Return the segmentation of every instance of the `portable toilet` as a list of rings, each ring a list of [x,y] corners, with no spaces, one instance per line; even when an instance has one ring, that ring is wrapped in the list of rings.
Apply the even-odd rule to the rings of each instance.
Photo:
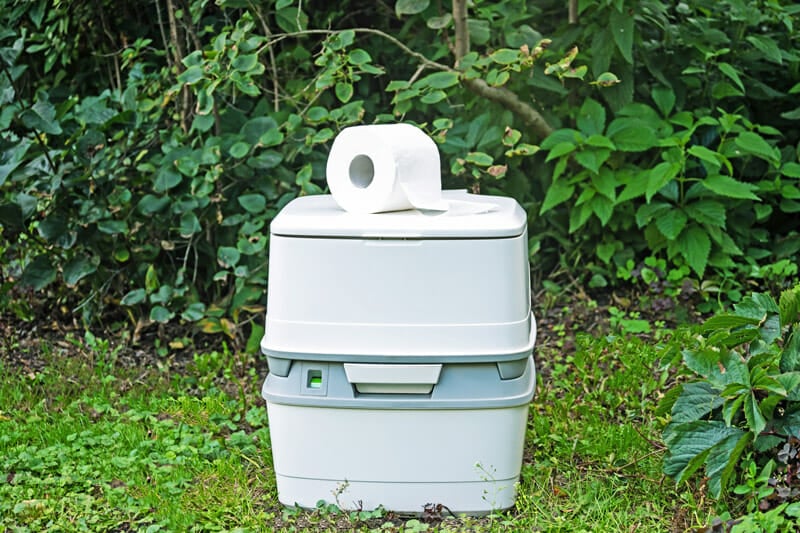
[[[356,214],[342,210],[330,195],[298,197],[283,208],[271,224],[268,302],[265,333],[261,345],[270,369],[261,392],[267,403],[273,460],[280,503],[314,508],[321,499],[344,507],[420,513],[427,504],[442,504],[455,513],[482,514],[513,506],[521,466],[528,411],[535,389],[535,369],[532,355],[536,332],[530,297],[526,213],[513,199],[444,191],[443,200],[487,203],[487,211],[478,213],[404,211],[376,214]]]

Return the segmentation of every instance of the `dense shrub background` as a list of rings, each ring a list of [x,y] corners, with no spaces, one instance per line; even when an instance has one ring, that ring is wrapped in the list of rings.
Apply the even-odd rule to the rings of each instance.
[[[468,11],[469,49],[463,47],[450,2],[424,0],[320,2],[225,0],[139,0],[80,2],[0,0],[0,302],[24,317],[31,314],[24,291],[31,290],[47,301],[65,303],[90,322],[109,304],[122,304],[133,323],[196,321],[204,331],[236,335],[237,324],[263,311],[269,220],[294,196],[324,192],[324,165],[331,142],[341,127],[361,123],[411,121],[422,125],[439,143],[448,186],[516,197],[528,210],[533,262],[539,274],[565,268],[590,286],[601,287],[641,279],[645,259],[656,282],[738,298],[738,289],[749,282],[777,285],[796,273],[800,246],[800,136],[799,7],[788,1],[709,0],[683,3],[616,0],[578,3],[572,18],[564,1],[475,1]]]

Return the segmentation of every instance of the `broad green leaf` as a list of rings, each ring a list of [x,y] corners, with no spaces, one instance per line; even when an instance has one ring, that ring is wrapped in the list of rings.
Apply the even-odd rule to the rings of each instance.
[[[126,221],[122,220],[102,220],[97,223],[97,228],[100,232],[111,235],[119,234],[128,232],[128,225]]]
[[[686,383],[682,385],[681,393],[673,405],[671,413],[671,422],[677,424],[699,420],[712,411],[720,407],[724,401],[717,390],[713,389],[709,383],[703,381]]]
[[[232,157],[236,159],[240,159],[246,156],[249,152],[251,147],[250,143],[243,141],[238,141],[229,148],[229,153]]]
[[[439,102],[447,98],[447,92],[440,90],[435,90],[425,94],[420,98],[420,102],[427,104],[434,104]]]
[[[469,152],[465,159],[469,163],[474,164],[478,166],[487,167],[493,163],[493,158],[489,155],[485,153],[481,152]]]
[[[708,165],[703,165],[711,172],[717,172],[721,167],[720,154],[700,145],[693,145],[686,151],[691,155],[696,157]]]
[[[302,1],[296,6],[292,5],[276,10],[275,17],[277,25],[285,32],[289,32],[306,31],[308,23],[308,15],[301,9]],[[346,36],[344,31],[338,34],[340,42],[345,40]],[[348,46],[348,43],[343,46]]]
[[[488,20],[483,20],[470,17],[467,22],[467,25],[471,42],[477,45],[484,45],[491,39],[491,28]]]
[[[217,258],[220,265],[224,267],[231,268],[235,266],[239,261],[241,256],[239,250],[234,247],[223,246],[218,248],[217,253]]]
[[[588,136],[595,135],[601,135],[605,128],[606,115],[604,106],[589,97],[586,99],[578,113],[577,122],[577,126],[582,132]]]
[[[663,465],[664,473],[679,482],[683,482],[690,476],[702,465],[710,450],[719,443],[729,442],[729,445],[723,444],[723,451],[733,449],[743,432],[737,428],[726,426],[722,421],[706,421],[699,420],[691,422],[678,424],[669,424],[664,430],[664,439],[668,449]]]
[[[710,255],[711,242],[707,232],[698,226],[692,225],[685,231],[680,234],[677,239],[677,247],[681,254],[686,260],[687,264],[702,278]]]
[[[205,311],[206,307],[204,303],[200,302],[194,302],[187,307],[181,314],[181,317],[185,320],[191,322],[195,322],[201,319],[205,316]]]
[[[725,228],[727,215],[725,205],[718,201],[707,199],[702,199],[686,205],[684,208],[689,218],[701,224]]]
[[[651,91],[652,98],[662,115],[667,119],[674,108],[676,97],[674,92],[671,88],[659,85],[654,87]]]
[[[155,305],[151,310],[149,316],[150,320],[156,322],[163,323],[167,322],[174,317],[174,313],[171,312],[166,308],[160,305]]]
[[[600,169],[603,163],[609,158],[611,154],[610,150],[604,149],[589,149],[586,150],[575,152],[574,156],[576,160],[580,165],[596,174],[600,172]]]
[[[443,29],[451,25],[452,19],[452,15],[449,13],[445,13],[444,15],[431,17],[426,20],[426,24],[428,28],[435,30]]]
[[[753,435],[750,432],[738,435],[732,435],[712,448],[706,459],[706,475],[710,492],[714,498],[719,498],[727,487],[730,477],[735,471],[742,453],[749,447],[753,439]]]
[[[436,89],[443,89],[451,87],[459,83],[459,75],[455,72],[436,72],[421,79],[416,83],[421,85],[420,86],[424,85]]]
[[[626,152],[638,152],[647,150],[657,145],[657,140],[653,128],[643,121],[630,118],[624,117],[616,119],[610,123],[606,134],[614,143],[618,150]]]
[[[394,80],[390,81],[386,88],[386,91],[395,91],[407,89],[412,85],[408,81],[404,80]],[[326,114],[327,116],[327,111]]]
[[[48,101],[41,98],[47,94],[43,92],[36,96],[40,98],[34,104],[34,105],[24,111],[21,115],[22,123],[27,127],[51,135],[58,135],[62,133],[62,129],[57,120],[55,107]]]
[[[569,212],[569,225],[568,232],[571,234],[581,228],[589,219],[593,213],[593,208],[588,202],[581,205],[571,208]]]
[[[395,11],[398,17],[402,17],[404,15],[411,15],[419,13],[427,9],[430,3],[430,0],[397,0],[395,7]]]
[[[778,45],[771,37],[764,35],[751,34],[746,37],[746,40],[762,53],[765,58],[770,61],[779,65],[782,65],[782,57],[780,49]]]
[[[588,204],[591,208],[592,212],[597,216],[600,221],[602,226],[605,227],[613,214],[614,205],[614,201],[602,195],[596,195]]]
[[[201,227],[197,217],[193,211],[188,211],[183,213],[180,219],[180,223],[179,232],[182,237],[187,238],[201,231]]]
[[[562,179],[552,183],[545,194],[545,198],[540,209],[540,214],[544,214],[551,209],[571,198],[575,190],[575,186],[568,183]]]
[[[335,86],[335,93],[337,98],[343,103],[347,103],[352,98],[354,90],[351,83],[342,82],[338,82]]]
[[[278,125],[273,118],[265,116],[258,116],[247,121],[240,130],[246,142],[253,145],[259,142],[262,137],[269,132],[279,130]],[[311,119],[312,115],[317,115],[320,111],[327,116],[327,112],[324,108],[314,107],[308,111],[307,116]]]
[[[20,283],[24,286],[29,287],[37,291],[44,289],[56,279],[57,272],[47,255],[42,254],[38,256],[25,267],[20,278]]]
[[[739,134],[734,140],[736,146],[746,153],[754,155],[771,163],[777,168],[780,164],[780,155],[775,148],[769,145],[765,139],[756,133],[747,131]]]
[[[628,64],[633,64],[633,59],[634,20],[634,17],[626,12],[615,9],[613,9],[609,18],[609,28],[619,51]]]
[[[354,65],[359,66],[371,62],[372,58],[368,52],[360,48],[356,48],[348,52],[348,62]]]
[[[745,183],[738,181],[731,177],[719,174],[711,174],[701,181],[702,185],[711,191],[719,195],[731,198],[746,199],[759,201],[761,199],[752,192],[758,187],[749,183]]]
[[[177,186],[183,179],[181,174],[175,169],[170,166],[165,165],[160,168],[159,169],[156,175],[153,188],[157,192],[165,192]]]
[[[749,430],[755,435],[759,435],[766,426],[766,421],[760,409],[758,401],[752,391],[750,394],[745,397],[744,404],[744,412]]]
[[[130,306],[138,304],[144,301],[146,296],[146,291],[141,288],[132,290],[125,294],[125,295],[120,302],[121,305]]]
[[[741,80],[738,73],[734,67],[727,63],[723,62],[719,62],[717,65],[720,71],[732,81],[735,83],[742,93],[745,93],[745,87]]]
[[[650,221],[659,216],[663,213],[674,208],[674,205],[664,202],[653,202],[651,203],[642,205],[637,209],[636,218],[637,225],[640,229],[650,223]]]
[[[675,240],[683,230],[687,222],[687,216],[680,208],[674,208],[664,213],[655,219],[655,224],[659,231],[669,240]]]
[[[67,221],[60,213],[52,213],[42,220],[41,220],[38,226],[38,232],[43,238],[50,242],[54,242],[67,231],[68,228]]]
[[[786,400],[793,402],[800,401],[800,361],[794,361],[794,370],[790,370],[784,371],[782,365],[781,370],[783,373],[776,375],[775,378],[787,392]],[[795,356],[800,357],[800,354],[794,353]],[[795,347],[799,349],[800,347]]]
[[[63,274],[65,283],[70,286],[75,286],[81,279],[97,271],[97,263],[89,257],[83,256],[79,256],[72,259],[63,266]]]
[[[615,172],[605,167],[599,174],[591,176],[591,180],[592,184],[597,191],[599,193],[611,201],[612,203],[616,201],[616,190],[617,182]]]
[[[501,48],[490,54],[489,57],[492,61],[498,64],[504,65],[508,65],[514,63],[518,61],[521,53],[517,50],[513,50],[508,48]]]
[[[202,65],[195,65],[188,68],[181,73],[177,78],[178,82],[182,84],[193,84],[204,78],[204,71]]]
[[[662,162],[657,165],[650,171],[647,179],[646,194],[646,199],[649,203],[653,196],[677,176],[681,169],[681,165],[678,163]]]
[[[733,328],[737,328],[750,325],[757,325],[761,322],[757,319],[728,313],[716,315],[703,323],[701,331],[706,332],[710,332],[716,330],[725,330]]]
[[[800,371],[800,325],[795,324],[781,354],[780,365],[780,370],[783,372],[793,372]],[[800,393],[800,388],[794,392],[796,393]]]
[[[147,194],[139,201],[137,208],[142,214],[149,215],[162,211],[170,202],[170,198],[166,196],[159,197],[151,194]]]
[[[563,142],[554,146],[549,152],[547,156],[546,161],[547,162],[567,154],[573,152],[576,148],[575,144],[568,142]]]
[[[800,313],[800,289],[789,289],[782,291],[780,296],[778,306],[779,307],[780,321],[782,326],[787,326],[800,320],[800,316],[797,315]]]
[[[263,212],[266,207],[266,198],[260,194],[246,194],[248,195],[243,195],[237,198],[238,203],[248,212],[252,214],[258,214]]]

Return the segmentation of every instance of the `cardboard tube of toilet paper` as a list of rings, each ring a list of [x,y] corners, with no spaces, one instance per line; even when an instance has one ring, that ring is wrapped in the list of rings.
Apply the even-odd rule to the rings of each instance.
[[[441,198],[441,175],[439,153],[436,144],[424,131],[410,124],[386,124],[348,127],[341,131],[335,139],[327,161],[327,182],[334,200],[346,211],[356,213],[374,213],[412,209],[446,211],[450,205]]]

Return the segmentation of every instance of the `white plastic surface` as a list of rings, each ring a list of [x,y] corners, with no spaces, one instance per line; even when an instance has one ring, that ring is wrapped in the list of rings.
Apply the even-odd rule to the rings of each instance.
[[[343,367],[349,383],[355,386],[357,391],[361,393],[377,393],[388,394],[392,393],[415,394],[428,394],[439,379],[443,364],[381,364],[359,363],[344,363]]]
[[[303,407],[268,403],[270,433],[279,499],[283,504],[313,508],[319,500],[333,502],[332,490],[345,486],[339,500],[344,504],[361,501],[364,509],[372,509],[382,505],[390,511],[420,513],[426,503],[442,503],[455,512],[480,514],[512,506],[521,466],[528,405],[498,409],[450,410],[385,410]]]
[[[261,345],[264,352],[271,355],[283,353],[429,356],[509,354],[510,360],[532,349],[535,326],[530,315],[530,300],[527,237],[525,232],[515,237],[500,238],[392,240],[357,238],[321,238],[272,235],[270,244],[269,285],[265,335]]]
[[[326,237],[409,238],[494,238],[519,236],[526,230],[527,214],[516,201],[510,198],[469,194],[464,191],[442,191],[442,198],[455,208],[445,212],[424,212],[416,210],[409,210],[375,214],[360,214],[346,212],[338,206],[331,195],[316,195],[297,198],[285,206],[272,222],[270,227],[271,235]],[[485,204],[493,210],[474,214],[473,209],[459,209],[459,202]]]

